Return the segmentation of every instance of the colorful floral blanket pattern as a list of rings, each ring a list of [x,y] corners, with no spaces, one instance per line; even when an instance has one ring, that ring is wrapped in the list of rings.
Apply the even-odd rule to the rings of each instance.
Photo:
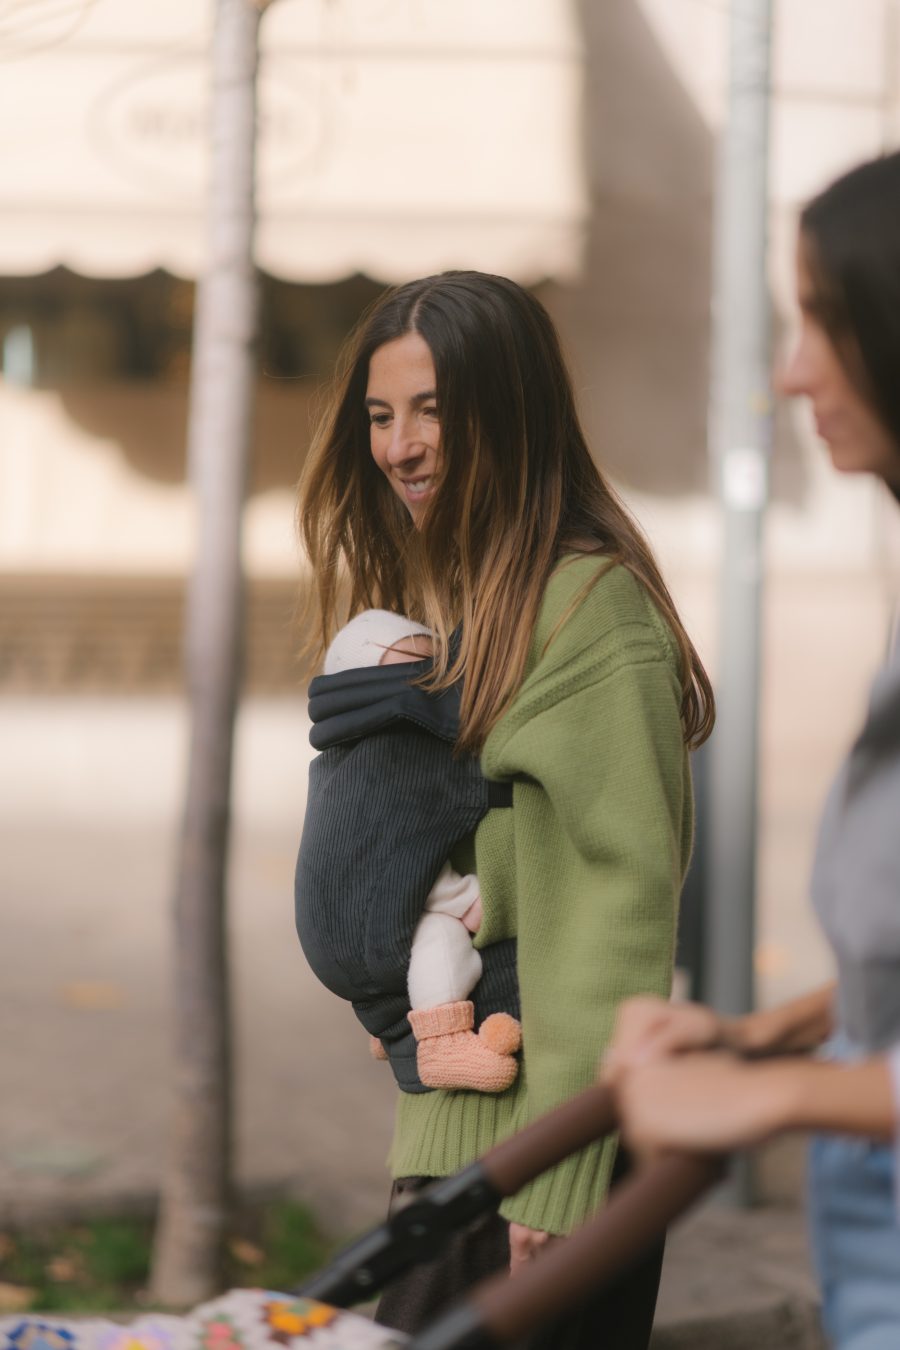
[[[0,1317],[0,1350],[274,1350],[275,1346],[287,1350],[393,1350],[406,1344],[406,1338],[357,1315],[309,1300],[271,1291],[239,1289],[198,1307],[182,1317],[150,1312],[125,1325],[98,1318],[63,1318],[34,1314]]]

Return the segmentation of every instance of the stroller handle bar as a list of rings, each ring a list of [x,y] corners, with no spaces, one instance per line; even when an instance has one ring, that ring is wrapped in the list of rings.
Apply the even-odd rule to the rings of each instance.
[[[470,1166],[425,1188],[415,1200],[335,1256],[326,1268],[300,1286],[295,1293],[343,1308],[372,1297],[387,1283],[417,1263],[437,1255],[454,1229],[490,1210],[538,1174],[617,1128],[613,1091],[597,1083],[492,1148]],[[649,1226],[651,1238],[721,1174],[721,1164],[704,1159],[671,1159],[658,1163],[620,1184],[600,1214],[529,1267],[529,1280],[511,1282],[515,1308],[530,1308],[532,1295],[543,1305],[545,1284],[548,1296],[567,1288],[584,1271],[584,1288],[601,1277],[597,1252],[617,1256],[624,1249],[620,1223],[640,1234]],[[435,1336],[457,1335],[457,1340],[422,1340],[422,1348],[466,1344],[464,1326],[450,1327],[447,1319],[469,1320],[473,1334],[476,1326],[502,1330],[511,1320],[518,1326],[518,1313],[507,1308],[510,1282],[504,1276],[480,1286],[472,1300],[461,1305],[430,1329]],[[614,1239],[606,1233],[611,1222],[616,1228]],[[532,1277],[549,1266],[550,1274]]]
[[[595,1084],[553,1110],[539,1117],[525,1128],[496,1145],[481,1157],[480,1164],[488,1181],[500,1197],[513,1195],[530,1180],[576,1151],[612,1132],[617,1127],[617,1115],[612,1092],[605,1084]]]
[[[337,1254],[323,1270],[300,1285],[293,1293],[344,1308],[374,1296],[386,1283],[421,1261],[437,1254],[457,1227],[498,1206],[501,1199],[518,1191],[525,1183],[565,1157],[614,1130],[616,1122],[613,1095],[605,1085],[592,1086],[497,1145],[461,1172],[435,1182],[397,1213]]]
[[[641,1167],[615,1188],[601,1211],[564,1240],[550,1245],[529,1262],[527,1274],[510,1278],[505,1272],[479,1284],[471,1294],[410,1341],[408,1350],[450,1350],[517,1343],[616,1277],[656,1242],[665,1228],[724,1175],[726,1158],[712,1155],[670,1155]]]

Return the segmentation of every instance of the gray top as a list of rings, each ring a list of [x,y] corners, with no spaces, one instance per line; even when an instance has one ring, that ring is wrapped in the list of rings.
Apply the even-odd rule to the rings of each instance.
[[[812,900],[836,955],[838,975],[837,1021],[841,1030],[864,1051],[879,1052],[900,1041],[900,644],[873,685],[867,719],[830,792],[822,820],[812,879]]]

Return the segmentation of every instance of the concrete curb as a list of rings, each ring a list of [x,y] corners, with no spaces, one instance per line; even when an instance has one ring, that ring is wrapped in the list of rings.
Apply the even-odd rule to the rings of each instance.
[[[826,1350],[826,1344],[819,1324],[818,1310],[813,1304],[794,1298],[773,1299],[771,1307],[748,1310],[737,1307],[730,1313],[656,1322],[651,1340],[651,1350]]]

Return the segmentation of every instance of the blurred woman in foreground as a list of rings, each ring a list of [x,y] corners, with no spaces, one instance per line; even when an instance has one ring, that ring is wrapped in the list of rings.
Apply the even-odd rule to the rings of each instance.
[[[900,1120],[900,654],[897,644],[873,686],[867,719],[832,788],[822,821],[812,881],[812,900],[836,956],[837,983],[778,1008],[726,1019],[703,1007],[639,998],[623,1004],[606,1066],[618,1092],[627,1140],[636,1147],[712,1150],[752,1145],[782,1130],[812,1130],[809,1207],[826,1331],[839,1350],[895,1350],[900,1344],[900,1225],[898,1221],[896,1139]],[[810,398],[818,430],[838,471],[878,475],[900,502],[900,153],[853,169],[812,201],[801,216],[797,270],[801,331],[780,383],[785,394]],[[827,1045],[821,1058],[746,1062],[753,1057],[810,1049]]]

